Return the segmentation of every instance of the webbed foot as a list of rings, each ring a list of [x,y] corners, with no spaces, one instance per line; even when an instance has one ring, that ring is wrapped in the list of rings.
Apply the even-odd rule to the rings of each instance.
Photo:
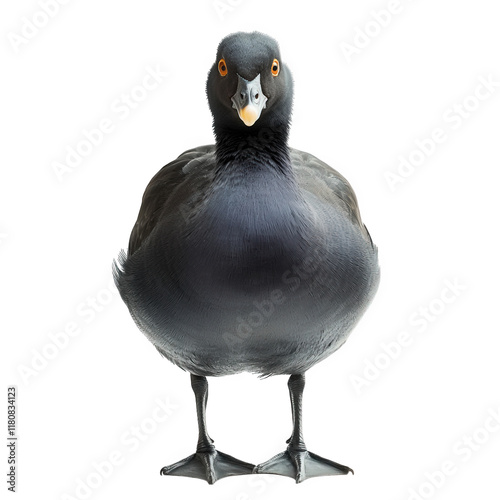
[[[220,451],[218,451],[214,447],[206,451],[199,451],[176,463],[162,468],[159,474],[164,475],[186,476],[206,480],[209,484],[213,484],[219,479],[230,476],[247,474],[251,474],[255,466],[237,459]]]

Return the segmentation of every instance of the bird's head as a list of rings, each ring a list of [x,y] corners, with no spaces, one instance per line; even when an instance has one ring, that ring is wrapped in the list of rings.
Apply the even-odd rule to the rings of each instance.
[[[239,32],[227,36],[220,42],[215,61],[209,73],[207,81],[207,95],[214,122],[214,128],[241,131],[258,129],[263,127],[272,128],[282,126],[288,127],[291,115],[293,96],[293,81],[290,71],[282,61],[278,44],[273,38],[258,32],[247,33]]]

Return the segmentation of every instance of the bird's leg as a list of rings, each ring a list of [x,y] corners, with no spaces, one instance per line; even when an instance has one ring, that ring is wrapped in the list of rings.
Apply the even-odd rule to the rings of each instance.
[[[288,383],[289,390],[290,396],[291,409],[292,417],[292,423],[293,425],[292,430],[292,434],[290,438],[288,438],[286,442],[287,444],[291,442],[294,436],[295,422],[295,415],[294,398],[292,394],[290,383],[291,379],[292,376],[291,376]],[[305,376],[304,378],[304,386],[305,384]]]
[[[306,449],[303,438],[302,427],[302,406],[303,392],[305,384],[305,374],[300,374],[298,375],[291,375],[288,382],[288,385],[292,410],[292,423],[293,421],[292,435],[288,442],[290,445],[287,447],[298,451],[305,451]]]
[[[253,472],[254,465],[239,460],[231,456],[216,450],[212,440],[208,434],[206,422],[206,408],[208,396],[208,382],[206,377],[191,374],[191,383],[195,396],[199,435],[197,444],[196,453],[170,466],[163,467],[160,472],[163,475],[172,475],[193,477],[206,480],[210,484],[225,477],[235,475],[249,474]]]
[[[302,426],[302,399],[305,382],[305,378],[304,374],[295,374],[290,376],[288,384],[292,409],[292,414],[293,428],[291,437],[287,440],[288,446],[286,451],[277,455],[266,462],[255,467],[254,473],[266,473],[283,475],[295,478],[297,483],[301,482],[308,478],[318,476],[346,474],[353,471],[348,467],[321,457],[307,450],[303,437]]]
[[[199,434],[196,452],[203,452],[215,450],[212,439],[208,436],[206,421],[206,408],[208,397],[208,382],[206,377],[191,375],[191,385],[195,395],[196,406]]]

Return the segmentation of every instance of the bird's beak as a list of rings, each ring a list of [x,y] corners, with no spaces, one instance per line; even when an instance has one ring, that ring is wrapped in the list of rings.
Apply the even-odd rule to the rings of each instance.
[[[236,92],[232,97],[233,106],[237,111],[240,118],[245,124],[247,126],[252,126],[259,118],[262,111],[266,106],[267,97],[263,94],[260,82],[260,73],[251,81],[247,81],[238,74],[238,84]]]

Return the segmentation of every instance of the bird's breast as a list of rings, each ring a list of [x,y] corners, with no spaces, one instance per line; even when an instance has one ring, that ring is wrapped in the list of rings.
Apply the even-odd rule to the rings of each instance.
[[[322,230],[317,224],[314,214],[306,204],[294,200],[292,196],[288,199],[281,197],[257,195],[239,190],[232,194],[225,193],[223,200],[216,197],[204,206],[197,217],[193,218],[186,228],[182,246],[183,262],[181,266],[181,278],[197,289],[199,293],[203,290],[208,299],[214,295],[232,300],[241,296],[263,293],[282,285],[296,269],[308,268],[322,248]]]

